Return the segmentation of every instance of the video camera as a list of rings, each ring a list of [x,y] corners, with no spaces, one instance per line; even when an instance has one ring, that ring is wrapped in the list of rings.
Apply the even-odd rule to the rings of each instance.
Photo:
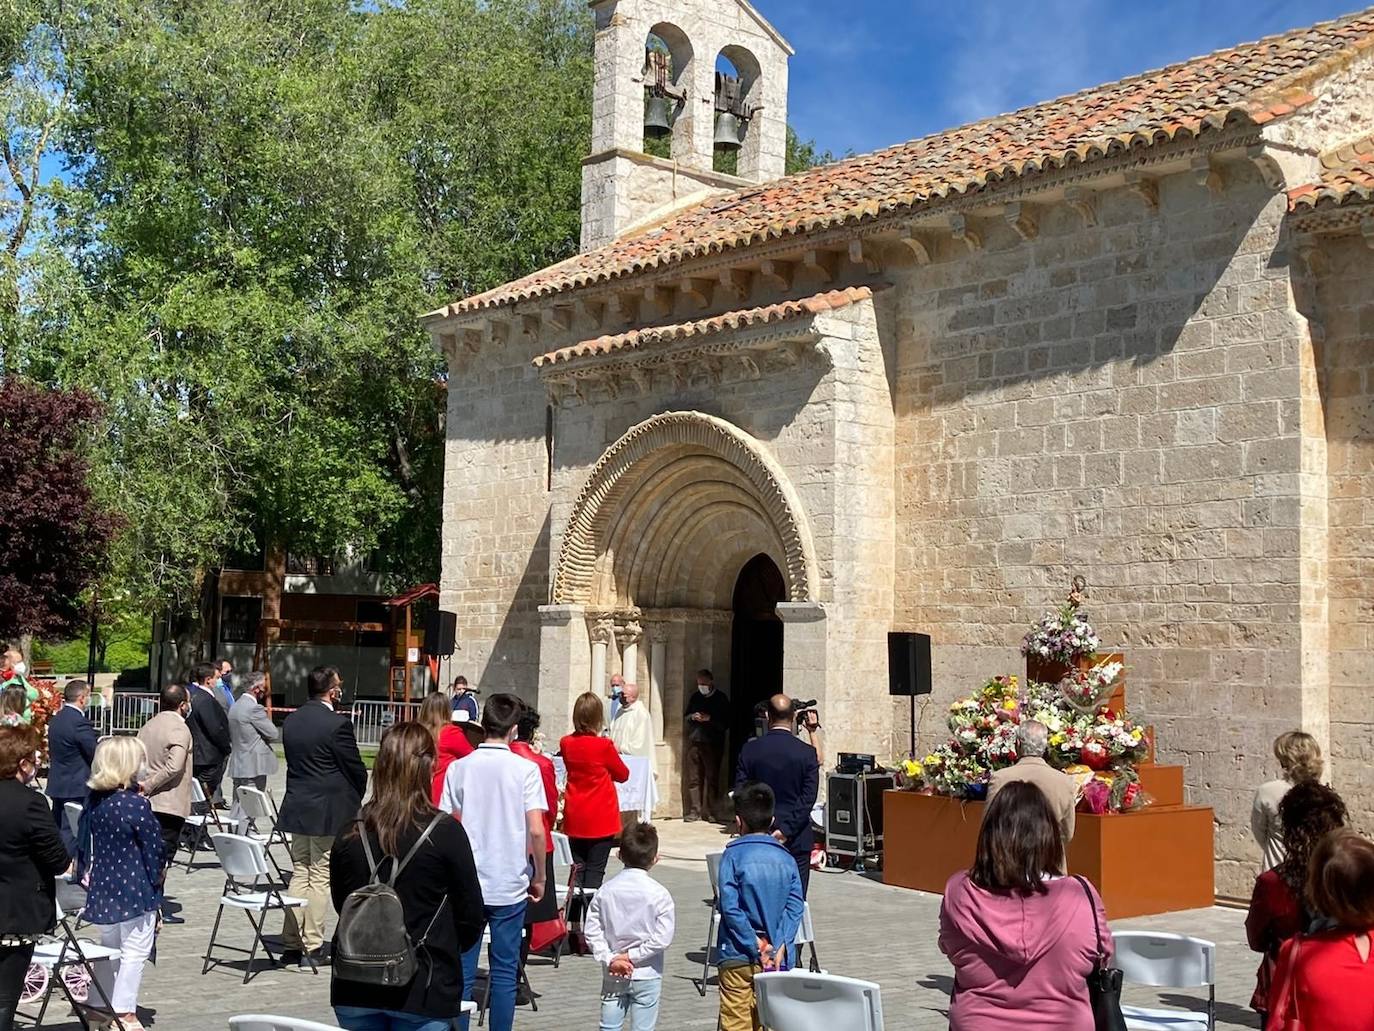
[[[795,730],[809,729],[814,730],[821,728],[817,700],[803,700],[793,699],[791,708]],[[760,736],[767,731],[771,714],[768,700],[755,704],[754,713],[756,736]]]

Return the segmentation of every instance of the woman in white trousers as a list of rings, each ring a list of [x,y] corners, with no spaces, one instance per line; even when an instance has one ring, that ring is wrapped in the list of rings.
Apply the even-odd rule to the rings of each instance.
[[[92,791],[78,832],[78,852],[81,868],[90,874],[84,920],[101,928],[102,944],[119,950],[119,957],[108,964],[96,964],[97,981],[112,1010],[90,1009],[86,1015],[93,1025],[110,1024],[117,1015],[126,1031],[142,1031],[137,1015],[137,998],[144,967],[153,949],[162,897],[160,887],[164,849],[161,830],[147,799],[137,793],[137,777],[147,758],[142,743],[132,736],[103,739],[97,747],[88,784]]]

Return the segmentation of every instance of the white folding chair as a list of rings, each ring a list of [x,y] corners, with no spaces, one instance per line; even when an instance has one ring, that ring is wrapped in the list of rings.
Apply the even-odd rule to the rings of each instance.
[[[711,888],[710,909],[704,953],[702,975],[697,987],[700,995],[705,998],[711,962],[717,939],[720,918],[719,911],[718,883],[720,866],[723,856],[723,850],[706,854],[707,870]]]
[[[214,957],[218,931],[226,907],[244,911],[253,929],[254,941],[250,951],[231,946],[218,945],[221,950],[248,954],[249,958],[242,983],[247,984],[252,976],[258,948],[262,948],[273,967],[281,966],[279,957],[274,956],[263,935],[267,912],[299,909],[306,906],[306,899],[283,895],[280,888],[272,883],[263,845],[254,839],[239,835],[213,834],[211,841],[226,876],[224,892],[221,898],[204,959],[202,974],[226,961]],[[318,976],[318,969],[311,961],[312,972]]]
[[[1207,1014],[1177,1009],[1153,1009],[1131,1006],[1122,1006],[1127,1028],[1143,1031],[1215,1031],[1215,943],[1179,934],[1160,932],[1114,931],[1114,965],[1122,970],[1124,982],[1156,987],[1208,989]]]
[[[328,1025],[302,1019],[265,1015],[242,1015],[229,1018],[228,1025],[230,1031],[344,1031],[334,1025]]]
[[[266,792],[247,786],[239,786],[236,791],[236,801],[247,826],[246,836],[262,844],[267,857],[282,880],[287,880],[288,872],[276,860],[271,851],[273,845],[279,845],[287,850],[288,866],[290,862],[289,851],[289,841],[284,833],[278,828],[275,808]]]
[[[835,975],[792,972],[756,974],[754,981],[760,1023],[767,1027],[795,1031],[884,1031],[880,987],[874,983]]]
[[[810,958],[808,969],[811,973],[824,973],[819,965],[815,942],[814,928],[809,902],[804,902],[803,916],[793,943],[795,951],[793,962],[794,966],[800,958],[803,946],[810,946]]]
[[[188,855],[186,863],[186,871],[191,873],[194,859],[209,837],[210,827],[217,833],[226,833],[218,812],[213,806],[208,804],[208,800],[201,783],[193,777],[191,781],[191,789],[193,806],[204,805],[208,808],[205,813],[193,813],[185,819],[182,838],[177,844],[186,844]]]
[[[34,1027],[42,1026],[54,985],[58,985],[76,1013],[83,1027],[89,1031],[90,1025],[82,1008],[89,1000],[91,988],[97,993],[106,1012],[113,1012],[112,1004],[96,978],[92,964],[119,958],[120,950],[78,939],[59,903],[56,908],[56,931],[36,944],[31,963],[47,969],[49,977]],[[124,1026],[116,1014],[114,1025],[119,1031],[124,1031]]]
[[[68,801],[63,805],[64,816],[69,832],[74,840],[79,839],[79,822],[84,809],[80,803]]]

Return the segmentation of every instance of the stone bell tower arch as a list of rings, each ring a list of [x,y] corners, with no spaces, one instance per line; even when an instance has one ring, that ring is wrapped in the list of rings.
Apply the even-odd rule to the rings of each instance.
[[[596,22],[592,146],[583,168],[582,249],[597,248],[674,206],[709,195],[781,178],[785,171],[788,65],[793,49],[748,0],[593,0],[591,6]],[[727,102],[743,117],[740,157],[736,176],[713,171],[716,115]],[[645,153],[646,104],[650,97],[668,95],[672,135],[671,159],[657,158]],[[739,82],[723,97],[715,68],[721,56],[739,71]],[[662,57],[657,60],[647,52],[651,38]]]

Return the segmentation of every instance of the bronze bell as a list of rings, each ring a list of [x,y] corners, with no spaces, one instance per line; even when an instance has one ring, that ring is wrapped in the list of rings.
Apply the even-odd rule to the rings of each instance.
[[[744,124],[738,116],[730,112],[721,112],[716,116],[714,144],[717,149],[728,150],[739,150],[742,145],[744,130]]]
[[[672,134],[672,121],[673,105],[670,99],[665,96],[650,95],[647,99],[646,104],[644,124],[645,135],[654,138],[662,138]]]

